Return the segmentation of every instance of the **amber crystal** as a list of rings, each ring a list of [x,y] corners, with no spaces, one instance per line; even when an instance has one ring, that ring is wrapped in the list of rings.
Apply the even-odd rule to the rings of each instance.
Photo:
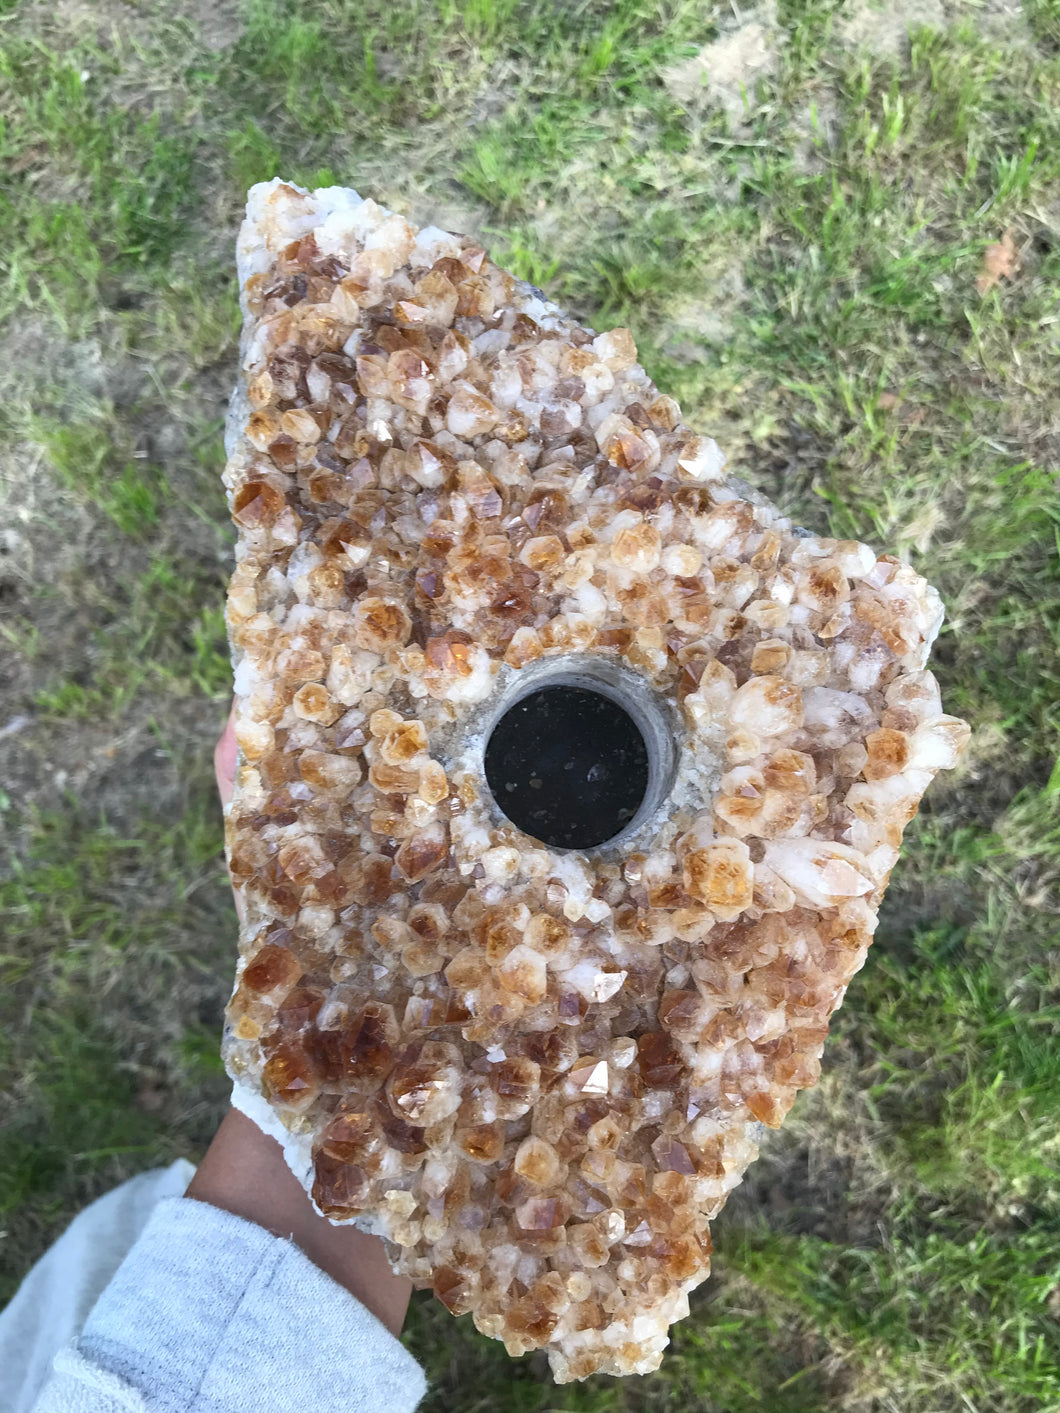
[[[829,1019],[865,958],[903,830],[935,772],[957,763],[968,727],[944,713],[925,660],[943,614],[936,591],[894,556],[804,532],[724,468],[724,457],[645,376],[628,329],[594,334],[493,264],[469,238],[409,223],[343,188],[306,192],[278,180],[252,189],[238,250],[244,321],[241,380],[231,405],[225,483],[239,539],[228,601],[240,753],[226,833],[232,876],[246,911],[224,1050],[237,1104],[282,1141],[289,1164],[325,1216],[382,1234],[394,1266],[516,1354],[545,1347],[557,1380],[654,1369],[691,1290],[709,1275],[710,1224],[756,1154],[763,1126],[779,1126],[799,1090],[816,1082]],[[483,775],[483,737],[513,682],[571,662],[635,678],[671,726],[673,766],[661,797],[613,843],[579,852],[550,847],[512,825]]]

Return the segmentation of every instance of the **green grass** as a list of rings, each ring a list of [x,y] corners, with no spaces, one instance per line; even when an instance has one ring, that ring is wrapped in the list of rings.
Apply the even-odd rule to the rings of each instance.
[[[99,605],[89,636],[80,643],[81,652],[67,654],[67,673],[48,680],[34,695],[33,702],[44,714],[87,719],[115,718],[151,690],[178,698],[194,695],[221,701],[230,685],[219,575],[183,566],[175,554],[155,550],[138,577],[116,572],[105,603]]]
[[[196,1149],[209,1129],[210,1113],[226,1090],[216,1057],[214,1017],[223,995],[224,933],[233,923],[219,858],[219,822],[211,800],[200,790],[188,796],[175,824],[141,816],[124,835],[70,798],[63,809],[25,819],[22,851],[5,850],[0,888],[0,1065],[6,1078],[4,1141],[0,1149],[0,1220],[6,1228],[0,1297],[11,1295],[26,1266],[83,1202],[130,1173]]]
[[[116,458],[115,428],[105,424],[59,424],[34,429],[51,467],[61,484],[76,496],[84,498],[104,512],[122,533],[134,538],[145,538],[158,523],[161,500],[166,486],[154,468],[138,466],[132,459]]]
[[[697,0],[248,1],[217,6],[109,3],[59,10],[0,2],[0,655],[0,721],[29,720],[0,743],[0,1216],[6,1293],[75,1209],[131,1171],[201,1150],[224,1105],[216,1046],[234,943],[208,765],[229,682],[220,607],[231,542],[218,478],[223,401],[234,374],[238,329],[231,244],[247,184],[279,173],[309,184],[345,182],[411,215],[479,234],[498,259],[594,324],[628,323],[650,373],[729,449],[734,465],[808,525],[898,548],[942,589],[949,613],[934,659],[948,705],[977,728],[965,766],[933,788],[895,873],[874,951],[835,1025],[822,1084],[796,1107],[716,1226],[717,1267],[655,1376],[555,1389],[536,1356],[514,1362],[427,1297],[416,1297],[407,1339],[432,1376],[427,1409],[642,1410],[1027,1413],[1060,1407],[1060,1150],[1054,1113],[1060,1088],[1060,513],[1056,490],[1060,377],[1060,16],[1055,0],[1026,0],[1019,24],[967,0],[945,30],[917,29],[896,54],[845,47],[851,3],[779,0],[770,66],[743,87],[743,120],[675,95],[671,71],[740,21]],[[979,293],[983,252],[1008,231],[1020,255],[1015,277]]]
[[[989,1406],[990,1399],[1002,1406],[1055,1407],[1060,1395],[1060,1370],[1056,1358],[1054,1320],[1048,1303],[1060,1277],[1060,1242],[1044,1230],[1005,1240],[987,1232],[956,1239],[936,1230],[923,1236],[894,1236],[878,1251],[840,1247],[818,1239],[786,1239],[752,1232],[727,1253],[738,1271],[804,1318],[851,1358],[869,1364],[878,1389],[902,1387],[906,1398],[934,1398],[936,1407]]]

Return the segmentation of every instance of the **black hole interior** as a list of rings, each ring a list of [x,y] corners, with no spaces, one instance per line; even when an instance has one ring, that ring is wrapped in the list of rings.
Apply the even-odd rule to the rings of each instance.
[[[559,684],[538,688],[517,702],[496,722],[485,751],[485,772],[490,789],[504,814],[522,831],[551,847],[582,849],[602,844],[620,833],[635,816],[646,794],[649,776],[648,753],[643,736],[628,712],[618,703],[590,689]]]

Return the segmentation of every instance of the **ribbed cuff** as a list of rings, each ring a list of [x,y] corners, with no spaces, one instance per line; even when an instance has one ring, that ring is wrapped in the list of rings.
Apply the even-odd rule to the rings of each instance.
[[[425,1392],[424,1372],[404,1348],[365,1307],[311,1262],[298,1247],[234,1215],[192,1199],[174,1198],[159,1202],[140,1237],[91,1312],[77,1347],[85,1359],[137,1389],[152,1410],[168,1413],[302,1413],[411,1413]]]

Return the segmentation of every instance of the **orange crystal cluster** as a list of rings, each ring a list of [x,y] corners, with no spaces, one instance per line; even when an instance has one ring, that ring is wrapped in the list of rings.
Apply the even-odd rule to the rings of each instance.
[[[545,1347],[557,1380],[652,1370],[710,1261],[709,1224],[756,1154],[761,1125],[779,1126],[799,1090],[816,1082],[829,1019],[864,960],[903,831],[935,771],[955,764],[968,727],[944,713],[925,659],[943,615],[937,593],[897,558],[802,532],[745,484],[726,478],[717,445],[684,426],[678,405],[649,382],[627,329],[593,334],[493,264],[471,239],[408,222],[340,187],[310,193],[276,181],[252,189],[238,250],[245,325],[241,384],[232,402],[225,481],[240,541],[228,599],[241,759],[226,828],[231,875],[246,907],[224,1048],[237,1104],[283,1141],[288,1160],[322,1214],[383,1234],[396,1267],[516,1354]],[[481,774],[481,726],[498,692],[529,664],[548,658],[621,662],[673,712],[677,769],[664,805],[630,840],[583,854],[545,848],[504,819]]]

